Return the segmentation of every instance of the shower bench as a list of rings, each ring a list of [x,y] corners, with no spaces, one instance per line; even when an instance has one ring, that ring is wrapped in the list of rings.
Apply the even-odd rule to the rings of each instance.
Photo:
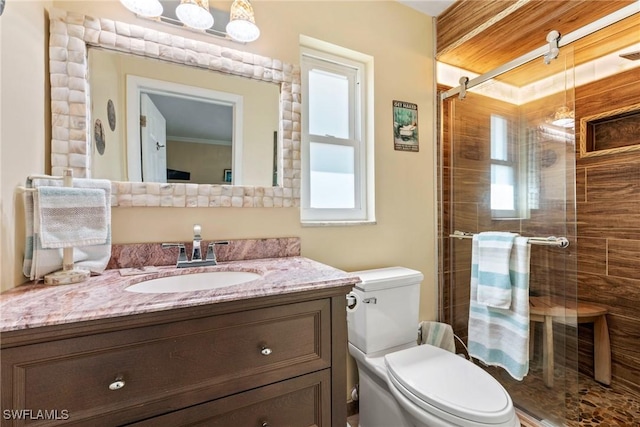
[[[603,306],[591,303],[578,301],[574,303],[568,301],[555,299],[548,296],[532,296],[530,300],[530,319],[532,323],[530,343],[530,359],[534,353],[534,333],[533,322],[543,323],[543,338],[542,342],[543,364],[543,376],[544,384],[548,387],[553,387],[554,372],[553,339],[553,323],[572,323],[574,318],[577,323],[594,323],[594,377],[596,381],[608,385],[611,381],[611,361],[610,342],[606,316],[608,309]]]

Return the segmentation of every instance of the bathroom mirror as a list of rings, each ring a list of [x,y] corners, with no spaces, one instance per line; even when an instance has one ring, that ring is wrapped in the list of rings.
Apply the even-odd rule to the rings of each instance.
[[[88,76],[88,47],[96,47],[232,75],[248,79],[273,83],[279,86],[279,109],[275,159],[276,169],[276,185],[241,185],[112,181],[112,206],[222,207],[299,207],[300,165],[300,66],[210,43],[199,41],[113,20],[97,18],[60,10],[51,10],[50,15],[50,67],[52,114],[52,133],[51,156],[52,174],[60,176],[65,168],[72,168],[76,177],[92,177],[92,149],[90,132],[94,132]]]
[[[178,182],[204,184],[224,184],[268,186],[275,185],[274,153],[278,152],[273,140],[278,130],[280,85],[268,82],[191,67],[99,48],[90,47],[88,51],[88,76],[91,98],[91,117],[94,122],[111,123],[108,106],[110,105],[115,123],[104,131],[104,142],[101,150],[94,135],[90,134],[92,177],[121,181]],[[226,178],[225,170],[232,171],[230,183]]]

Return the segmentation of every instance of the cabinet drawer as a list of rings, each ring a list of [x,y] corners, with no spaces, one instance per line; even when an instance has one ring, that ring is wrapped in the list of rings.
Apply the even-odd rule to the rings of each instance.
[[[330,328],[330,305],[328,300],[312,301],[114,332],[11,349],[3,352],[3,370],[10,368],[13,393],[10,409],[54,410],[67,411],[70,423],[94,418],[94,425],[109,425],[139,419],[147,413],[162,413],[317,370],[329,367],[331,359]],[[37,420],[24,423],[47,425],[47,421]],[[3,395],[3,406],[7,409],[7,397]]]
[[[247,427],[290,427],[331,426],[330,397],[330,373],[328,369],[297,378],[266,386],[229,397],[206,403],[140,422],[131,425],[136,427],[169,426],[177,427],[181,426],[224,427],[236,426]]]

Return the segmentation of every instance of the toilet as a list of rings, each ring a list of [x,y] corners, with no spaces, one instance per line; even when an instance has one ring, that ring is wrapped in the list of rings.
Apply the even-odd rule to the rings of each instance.
[[[419,272],[401,266],[354,272],[361,280],[348,295],[347,310],[349,352],[356,361],[359,373],[359,427],[519,427],[520,423],[509,395],[500,383],[482,369],[460,356],[432,345],[417,345],[420,285],[424,276]]]

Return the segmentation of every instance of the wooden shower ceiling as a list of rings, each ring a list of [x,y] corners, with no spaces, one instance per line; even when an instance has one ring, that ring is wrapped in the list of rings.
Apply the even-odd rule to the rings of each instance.
[[[637,1],[633,0],[516,0],[459,0],[437,18],[437,59],[442,62],[480,74],[488,72],[545,44],[548,32],[555,29],[562,34],[567,34]],[[576,65],[580,64],[638,42],[640,38],[640,18],[637,14],[619,23],[611,26],[593,36],[586,37],[574,43]],[[519,87],[545,76],[544,64],[537,64],[516,73],[509,73],[507,82]]]

